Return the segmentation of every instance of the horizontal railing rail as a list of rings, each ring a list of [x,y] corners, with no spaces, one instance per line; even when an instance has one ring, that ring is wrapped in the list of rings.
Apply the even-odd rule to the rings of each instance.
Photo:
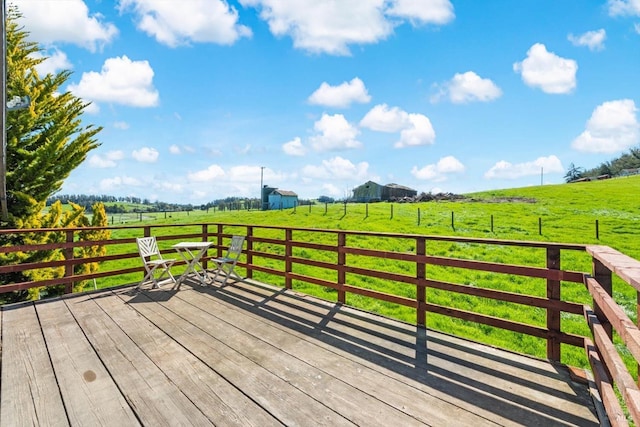
[[[208,241],[213,243],[203,262],[205,269],[209,260],[223,255],[233,234],[246,235],[246,247],[238,264],[248,279],[259,277],[261,281],[282,286],[288,289],[311,285],[320,287],[339,304],[348,304],[351,297],[361,297],[404,307],[415,312],[415,324],[427,327],[427,313],[439,315],[539,338],[545,340],[547,359],[560,363],[562,345],[584,348],[607,412],[613,424],[627,422],[614,389],[619,389],[627,414],[640,426],[640,391],[621,357],[613,335],[618,336],[637,365],[640,361],[640,330],[612,297],[614,275],[640,295],[640,262],[605,246],[442,236],[236,224],[207,223],[203,224],[119,226],[58,229],[0,230],[0,239],[20,242],[22,234],[57,233],[59,243],[7,245],[0,247],[0,255],[45,251],[60,251],[65,257],[61,260],[0,265],[0,294],[27,289],[64,285],[66,292],[71,292],[75,283],[98,279],[119,278],[126,284],[141,280],[143,270],[135,243],[137,237],[155,235],[164,254],[175,253],[170,246],[180,241]],[[466,306],[448,305],[434,298],[439,292],[480,300],[544,310],[544,321],[531,323],[477,310],[473,302]],[[476,258],[472,254],[476,251],[531,250],[535,260],[523,265]],[[572,284],[584,285],[594,309],[582,302],[562,299],[561,289]],[[590,336],[564,330],[561,319],[567,315],[583,316],[591,332]],[[35,270],[60,269],[57,277],[13,282],[4,279],[20,272],[25,277]],[[530,281],[539,285],[533,293],[500,290],[499,283]],[[497,286],[483,286],[472,283],[461,283],[446,277],[466,277],[489,274]],[[87,230],[110,230],[112,238],[95,241],[79,240],[79,233]],[[80,258],[75,251],[88,246],[106,246],[108,255]],[[76,275],[73,268],[86,263],[101,263],[100,271]],[[561,269],[561,260],[581,257],[586,258],[579,268]],[[446,253],[452,244],[467,247],[464,256],[451,256]],[[572,256],[560,256],[568,250]]]

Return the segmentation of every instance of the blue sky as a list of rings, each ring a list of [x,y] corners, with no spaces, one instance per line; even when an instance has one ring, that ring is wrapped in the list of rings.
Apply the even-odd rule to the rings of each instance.
[[[263,184],[295,192],[303,199],[325,195],[341,199],[365,181],[402,184],[420,191],[464,193],[493,189],[561,183],[570,163],[589,169],[640,145],[640,0],[194,0],[7,0],[21,9],[23,26],[42,47],[46,59],[39,72],[74,71],[65,89],[91,103],[82,121],[105,127],[98,137],[101,144],[65,182],[62,194],[104,194],[198,204],[229,196],[259,197],[262,174]]]

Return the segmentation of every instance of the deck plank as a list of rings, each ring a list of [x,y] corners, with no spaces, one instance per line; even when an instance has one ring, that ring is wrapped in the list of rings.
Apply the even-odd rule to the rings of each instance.
[[[215,316],[216,307],[211,308],[210,300],[205,298],[200,293],[182,292],[179,298],[174,298],[165,305],[173,311],[183,314],[184,318],[214,338],[252,361],[275,376],[306,395],[330,408],[355,424],[364,425],[393,424],[407,426],[425,424],[407,414],[386,404],[370,394],[365,393],[336,377],[309,364],[307,360],[314,357],[313,353],[293,355],[285,352],[280,347],[269,344],[268,337],[261,339],[258,333],[250,330],[262,330],[272,335],[287,334],[283,331],[275,329],[268,330],[251,320],[246,321],[242,312],[230,312],[233,316],[231,322]],[[181,297],[185,295],[192,295],[193,305]],[[246,329],[237,325],[246,324]]]
[[[597,418],[587,389],[571,383],[568,373],[544,361],[518,355],[456,338],[429,332],[429,336],[421,337],[416,327],[343,307],[337,310],[334,305],[310,297],[278,292],[275,297],[272,289],[239,283],[218,290],[215,295],[248,310],[253,305],[253,312],[263,318],[280,319],[278,324],[285,325],[301,338],[308,337],[318,338],[329,348],[378,371],[471,413],[496,421],[504,425],[516,425],[526,418],[533,424],[550,425],[558,424],[597,425]]]
[[[112,318],[132,340],[136,343],[149,359],[153,361],[174,384],[179,387],[192,402],[201,409],[208,418],[216,425],[229,425],[269,427],[281,425],[278,421],[234,387],[194,355],[194,349],[186,349],[147,319],[142,317],[135,311],[135,307],[140,303],[126,305],[130,309],[122,310],[123,302],[120,295],[115,294],[111,297],[96,299],[97,304],[105,311],[112,314]]]
[[[133,408],[142,424],[151,426],[160,425],[185,425],[202,426],[213,425],[207,418],[157,366],[140,349],[111,318],[114,314],[106,314],[93,299],[112,297],[111,294],[89,294],[66,300],[67,305],[87,335],[93,347],[98,353],[129,404]],[[129,310],[128,306],[122,304],[119,310]],[[152,341],[153,337],[150,333],[148,339]]]
[[[302,392],[237,351],[210,336],[195,324],[193,313],[187,312],[176,313],[170,309],[178,299],[168,298],[162,304],[144,303],[132,304],[134,308],[182,345],[192,350],[195,355],[214,369],[228,381],[243,391],[254,401],[258,403],[281,422],[286,425],[326,425],[330,426],[353,425],[349,420]],[[165,298],[162,290],[154,290],[137,296],[141,302],[144,297],[155,296],[159,302]],[[208,315],[204,321],[211,323],[213,319]],[[181,292],[188,291],[186,286]]]
[[[138,420],[88,341],[65,304],[54,301],[36,305],[38,315],[56,376],[71,425],[103,426],[110,425],[134,426],[139,424]]]
[[[335,352],[331,347],[319,345],[315,339],[291,333],[289,329],[224,303],[212,296],[193,292],[182,292],[179,297],[203,311],[217,317],[215,335],[231,345],[248,348],[251,341],[263,345],[252,345],[253,357],[263,363],[265,359],[262,355],[272,353],[278,348],[279,353],[277,358],[269,359],[273,362],[270,368],[289,380],[295,373],[325,379],[317,393],[324,393],[328,390],[350,400],[355,406],[354,412],[366,412],[370,418],[363,421],[361,413],[352,419],[356,424],[367,425],[389,425],[395,422],[405,425],[417,422],[429,425],[443,425],[450,422],[452,414],[457,413],[456,420],[465,425],[481,424],[490,425],[490,421],[475,414],[463,411],[458,407],[391,378]],[[308,365],[305,372],[297,373],[293,372],[292,359],[299,365]],[[344,413],[343,403],[338,400],[334,404]],[[226,325],[226,335],[221,335],[218,331],[222,329],[221,325]],[[319,399],[326,399],[326,395],[314,394]],[[241,333],[246,335],[242,341],[237,338]],[[342,387],[335,387],[335,383],[342,383]],[[233,324],[229,324],[229,319],[233,319]]]
[[[3,347],[2,358],[2,376],[0,394],[0,425],[5,426],[68,426],[69,424],[60,393],[33,303],[16,306],[2,308],[2,337]]]

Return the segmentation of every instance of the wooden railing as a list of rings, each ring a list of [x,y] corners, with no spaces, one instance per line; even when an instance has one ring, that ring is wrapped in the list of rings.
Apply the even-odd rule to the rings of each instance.
[[[186,240],[210,241],[215,243],[204,261],[223,254],[230,237],[235,234],[245,234],[247,243],[238,267],[244,268],[244,276],[288,288],[299,288],[298,284],[315,285],[332,291],[336,302],[347,305],[351,296],[360,296],[404,307],[414,311],[416,325],[427,326],[427,312],[540,338],[546,341],[546,356],[551,361],[560,363],[562,344],[585,349],[606,410],[613,425],[626,425],[626,416],[613,388],[617,386],[627,412],[636,424],[640,426],[640,391],[633,376],[626,367],[614,342],[614,336],[618,337],[636,362],[640,362],[640,330],[612,298],[614,277],[635,290],[640,308],[640,262],[608,247],[553,243],[388,233],[232,224],[207,223],[203,224],[105,227],[112,232],[112,239],[97,241],[78,241],[78,232],[88,229],[0,230],[0,237],[17,239],[25,233],[63,233],[65,237],[61,243],[15,245],[0,247],[0,253],[60,250],[65,260],[0,266],[0,293],[43,287],[64,285],[67,292],[71,292],[75,283],[87,280],[118,277],[122,284],[135,282],[143,276],[134,238],[155,235],[164,253],[172,253],[171,244]],[[448,305],[437,304],[429,300],[429,292],[442,292],[545,310],[545,324],[532,324]],[[525,249],[541,256],[531,265],[519,265],[461,257],[436,255],[443,245],[463,245],[479,248]],[[544,283],[545,291],[534,295],[503,291],[499,289],[444,281],[439,274],[452,271],[494,274],[497,282],[517,278]],[[5,283],[9,274],[63,266],[64,276],[44,280]],[[561,286],[572,283],[584,285],[593,302],[593,309],[586,304],[561,298]],[[566,314],[583,316],[591,329],[591,337],[563,331],[561,319]],[[560,267],[566,252],[570,252],[569,260],[581,255],[593,265],[590,272],[565,270]],[[106,256],[77,259],[73,249],[101,244],[109,248]],[[74,274],[74,266],[90,262],[101,262],[100,272],[81,275]],[[393,292],[366,285],[377,281],[392,284]],[[386,247],[400,248],[392,250],[381,250]]]

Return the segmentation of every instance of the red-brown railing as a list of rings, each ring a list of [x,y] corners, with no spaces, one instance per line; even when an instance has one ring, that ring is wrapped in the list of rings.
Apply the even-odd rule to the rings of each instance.
[[[112,232],[112,239],[98,241],[78,241],[78,233],[84,229],[0,230],[0,236],[53,232],[65,233],[66,239],[61,243],[0,247],[0,253],[62,250],[65,260],[0,266],[0,279],[7,274],[47,268],[64,267],[64,276],[45,280],[0,285],[0,293],[39,287],[63,285],[69,293],[75,283],[86,280],[114,277],[128,278],[132,283],[131,273],[143,272],[135,245],[135,237],[155,235],[166,253],[171,253],[170,244],[186,240],[211,241],[215,244],[204,261],[223,254],[230,236],[238,233],[247,236],[243,257],[238,265],[249,279],[261,274],[291,290],[297,283],[312,284],[337,291],[336,302],[346,304],[348,295],[358,295],[415,309],[415,324],[427,326],[427,313],[433,313],[546,339],[547,359],[560,362],[562,344],[583,347],[586,351],[610,421],[615,425],[626,425],[626,419],[614,390],[614,384],[619,389],[628,413],[636,424],[640,426],[640,391],[626,367],[612,339],[614,330],[636,362],[640,362],[640,331],[611,296],[614,276],[634,288],[640,305],[640,262],[607,247],[554,243],[354,231],[309,229],[286,227],[210,223],[203,224],[105,227]],[[542,326],[429,302],[428,290],[441,291],[544,309],[546,313],[546,324]],[[544,281],[546,288],[545,296],[529,295],[443,281],[433,270],[438,268],[489,273]],[[518,265],[436,255],[426,247],[445,243],[453,245],[474,245],[480,247],[523,248],[544,252],[543,259],[530,265]],[[584,284],[593,301],[593,309],[583,303],[563,300],[561,294],[562,282]],[[566,252],[588,254],[592,261],[592,272],[562,270],[561,255]],[[592,338],[562,331],[562,313],[584,316],[592,332]],[[406,292],[388,293],[358,284],[356,278],[392,282],[401,290],[408,284],[415,290],[410,298]],[[108,255],[89,258],[75,258],[74,248],[104,244],[108,249]],[[101,272],[75,276],[74,265],[100,261]],[[396,245],[404,250],[383,250],[379,248]],[[376,268],[370,268],[371,260],[377,261]],[[114,263],[118,268],[108,270]]]

